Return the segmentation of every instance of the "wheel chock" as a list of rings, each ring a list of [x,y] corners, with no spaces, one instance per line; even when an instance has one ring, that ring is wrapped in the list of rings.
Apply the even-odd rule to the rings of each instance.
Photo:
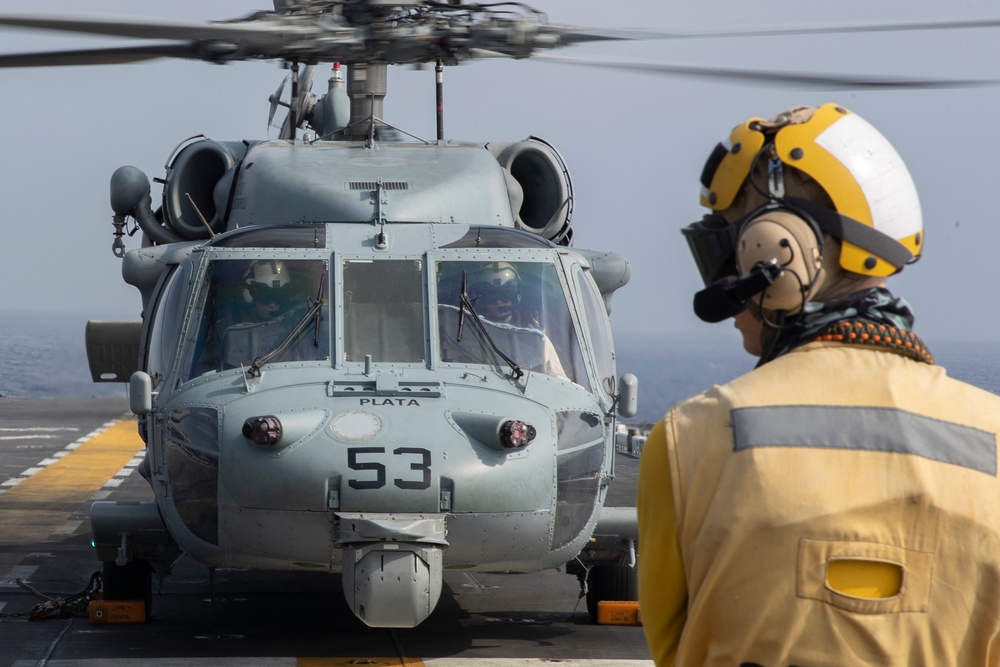
[[[602,625],[641,625],[641,615],[638,601],[598,601],[597,622]]]
[[[92,625],[142,623],[146,622],[145,603],[141,600],[92,600],[88,606],[89,623]]]

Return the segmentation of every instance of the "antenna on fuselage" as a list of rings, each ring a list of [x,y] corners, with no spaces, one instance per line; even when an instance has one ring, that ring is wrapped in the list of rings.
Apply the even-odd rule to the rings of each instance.
[[[437,133],[437,140],[442,141],[444,137],[443,102],[443,72],[444,68],[442,60],[438,58],[435,68],[436,107]]]

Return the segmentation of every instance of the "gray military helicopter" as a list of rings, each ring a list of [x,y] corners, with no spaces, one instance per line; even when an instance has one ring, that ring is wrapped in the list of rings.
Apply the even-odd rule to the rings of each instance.
[[[277,139],[257,141],[186,140],[169,157],[156,209],[147,175],[124,166],[111,177],[115,256],[123,258],[123,278],[141,292],[144,319],[138,322],[91,322],[87,348],[95,381],[129,382],[131,405],[147,448],[141,470],[156,500],[137,504],[98,502],[92,507],[92,527],[107,599],[151,599],[153,573],[162,579],[183,554],[213,568],[341,572],[346,600],[356,615],[371,627],[414,627],[436,607],[445,569],[517,573],[564,566],[579,577],[592,614],[599,600],[635,597],[635,509],[603,506],[613,472],[616,419],[636,412],[636,380],[617,374],[609,320],[612,294],[629,281],[629,264],[615,254],[572,247],[573,188],[568,168],[555,148],[534,136],[521,141],[468,143],[445,139],[441,120],[435,140],[419,139],[383,119],[387,64],[436,63],[440,91],[442,67],[478,57],[535,58],[536,51],[585,41],[656,36],[553,25],[525,5],[371,0],[275,0],[274,10],[220,23],[114,21],[0,14],[0,25],[158,40],[148,45],[0,56],[0,67],[124,63],[171,57],[221,62],[274,58],[288,63],[288,78],[271,97],[271,115],[287,110]],[[770,79],[772,74],[655,65],[653,71]],[[311,93],[319,63],[337,63],[323,95]],[[142,232],[142,247],[126,252],[123,235]],[[895,85],[853,78],[851,85]]]
[[[150,503],[95,502],[90,519],[107,599],[151,599],[152,574],[163,578],[182,554],[213,568],[341,572],[346,600],[359,619],[373,627],[414,627],[434,611],[445,569],[519,573],[566,566],[583,581],[591,609],[601,597],[634,598],[635,509],[602,507],[614,469],[615,420],[635,415],[636,378],[617,374],[609,318],[612,294],[629,281],[629,262],[613,253],[572,249],[573,188],[568,169],[556,148],[535,137],[513,142],[468,143],[444,139],[422,140],[383,120],[387,64],[435,62],[438,68],[478,56],[528,57],[537,49],[618,36],[547,24],[539,14],[519,4],[484,5],[369,0],[275,1],[274,10],[211,25],[1,15],[3,25],[168,40],[162,44],[3,57],[3,65],[105,64],[174,56],[207,60],[280,59],[289,63],[290,98],[281,86],[271,98],[271,114],[288,109],[277,140],[219,141],[201,137],[183,142],[168,159],[160,205],[154,210],[149,178],[136,167],[121,167],[111,178],[115,255],[123,259],[123,278],[142,293],[142,321],[89,323],[86,346],[95,381],[127,382],[146,453],[140,469],[156,496]],[[336,63],[324,94],[317,97],[310,88],[319,62]],[[126,252],[123,235],[142,231],[142,247]]]

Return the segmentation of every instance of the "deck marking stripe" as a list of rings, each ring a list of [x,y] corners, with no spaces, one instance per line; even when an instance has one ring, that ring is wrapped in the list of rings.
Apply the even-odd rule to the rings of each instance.
[[[44,432],[67,431],[71,431],[76,432],[80,430],[79,428],[75,427],[0,427],[0,432]]]
[[[4,529],[0,535],[0,544],[19,545],[31,544],[44,541],[54,535],[72,516],[81,505],[85,503],[134,457],[143,444],[138,435],[134,420],[118,421],[78,444],[71,453],[27,478],[20,478],[0,495],[0,524]],[[16,565],[24,555],[12,549],[9,553],[0,554],[0,575]]]
[[[95,490],[100,488],[134,457],[143,444],[137,433],[134,422],[121,421],[81,444],[70,455],[42,468],[0,497],[0,509],[14,501],[15,496],[20,502],[35,501],[40,503],[67,502],[84,503]]]
[[[83,520],[68,520],[61,526],[55,530],[53,534],[62,536],[67,535],[72,535],[83,524]]]
[[[10,569],[0,581],[0,588],[20,588],[16,582],[18,578],[25,580],[29,579],[39,567],[37,566],[20,566],[20,565]]]
[[[54,460],[64,457],[79,447],[85,442],[103,433],[118,421],[117,419],[108,422],[86,435],[74,441],[52,456]],[[0,484],[0,494],[4,493],[7,487],[14,486],[44,467],[50,464],[53,459],[46,459],[35,468],[29,468],[18,475]],[[53,435],[33,436],[8,436],[0,437],[0,440],[23,439],[39,438],[54,439],[58,437]],[[79,428],[71,427],[55,427],[47,430],[67,430],[78,432]],[[8,428],[7,431],[14,431],[37,430],[43,427],[33,427],[28,429],[18,429]]]

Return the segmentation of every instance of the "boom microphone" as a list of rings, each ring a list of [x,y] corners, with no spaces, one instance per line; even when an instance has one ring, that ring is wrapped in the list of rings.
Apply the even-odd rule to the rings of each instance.
[[[694,313],[705,322],[716,323],[734,316],[745,310],[749,299],[765,290],[783,271],[775,260],[759,263],[752,267],[748,273],[740,277],[728,276],[713,283],[694,294]]]

